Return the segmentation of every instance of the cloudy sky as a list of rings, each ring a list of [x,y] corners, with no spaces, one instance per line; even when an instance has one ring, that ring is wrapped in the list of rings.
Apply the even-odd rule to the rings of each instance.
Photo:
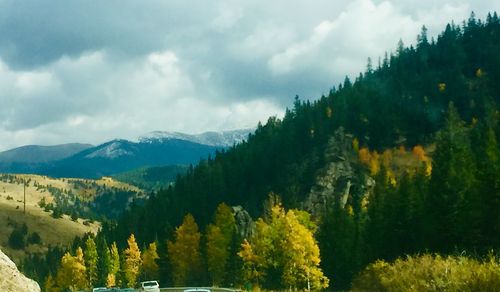
[[[435,36],[452,20],[458,23],[467,18],[473,10],[483,19],[489,11],[500,10],[500,0],[407,0],[389,1],[367,0],[317,0],[313,1],[267,0],[240,1],[234,0],[202,1],[180,0],[145,1],[113,0],[70,0],[36,1],[0,0],[0,150],[27,144],[47,145],[71,142],[99,143],[114,138],[133,138],[154,130],[180,131],[189,133],[250,127],[272,115],[281,115],[297,93],[302,98],[317,98],[348,75],[352,76],[363,70],[368,56],[376,59],[387,51],[394,50],[400,37],[406,44],[412,44],[424,23],[429,29],[429,34]]]

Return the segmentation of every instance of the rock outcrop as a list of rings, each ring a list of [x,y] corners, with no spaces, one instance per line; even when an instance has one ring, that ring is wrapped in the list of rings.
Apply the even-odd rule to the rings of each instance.
[[[373,187],[374,182],[372,178],[366,175],[357,162],[357,155],[352,146],[353,136],[344,132],[343,128],[339,128],[329,141],[325,153],[325,158],[327,162],[324,168],[318,171],[315,183],[305,201],[303,207],[306,210],[319,217],[325,213],[327,206],[338,202],[343,209],[347,203],[355,197],[359,198],[367,195]]]
[[[14,262],[8,257],[0,250],[0,291],[5,292],[39,292],[40,290],[38,283],[28,278],[21,273],[17,268]]]

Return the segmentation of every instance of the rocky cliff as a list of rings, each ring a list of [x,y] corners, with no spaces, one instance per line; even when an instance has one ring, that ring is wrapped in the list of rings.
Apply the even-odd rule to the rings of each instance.
[[[0,291],[5,292],[39,292],[40,288],[38,284],[34,281],[24,276],[17,268],[13,261],[8,257],[0,250]]]

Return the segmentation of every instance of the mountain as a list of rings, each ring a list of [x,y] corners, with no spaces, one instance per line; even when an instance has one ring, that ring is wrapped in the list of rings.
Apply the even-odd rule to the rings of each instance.
[[[140,137],[135,141],[120,139],[110,141],[97,146],[85,144],[70,144],[51,146],[24,146],[0,153],[0,172],[11,173],[22,173],[39,174],[57,177],[97,178],[124,172],[138,168],[171,165],[187,165],[196,163],[201,159],[213,155],[216,151],[228,148],[245,140],[252,129],[247,129],[217,132],[209,132],[193,135],[176,132],[166,132],[156,131]]]
[[[55,177],[71,177],[94,178],[111,175],[146,166],[156,166],[182,164],[193,164],[198,162],[201,158],[205,158],[214,154],[218,150],[222,150],[223,147],[210,146],[177,139],[158,139],[156,140],[144,140],[140,142],[134,142],[126,140],[116,140],[110,141],[95,147],[89,148],[72,156],[47,165],[43,168],[39,170],[39,173]]]
[[[224,131],[217,131],[219,132],[211,131],[193,135],[177,132],[154,131],[143,136],[139,137],[139,141],[146,143],[149,142],[169,140],[183,140],[205,145],[220,147],[230,147],[235,144],[239,144],[247,139],[249,134],[256,129],[238,129],[240,130]]]
[[[41,164],[52,162],[66,158],[93,146],[89,144],[72,143],[70,144],[65,144],[49,146],[29,145],[16,148],[1,152],[0,153],[0,171],[3,172],[16,172],[15,173],[30,172]]]

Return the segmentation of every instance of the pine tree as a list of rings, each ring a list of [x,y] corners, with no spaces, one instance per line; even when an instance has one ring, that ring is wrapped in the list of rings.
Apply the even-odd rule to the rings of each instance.
[[[427,201],[428,217],[430,222],[426,223],[430,233],[426,236],[431,240],[431,246],[439,251],[450,251],[455,245],[463,245],[472,231],[468,221],[470,213],[468,201],[475,197],[476,173],[476,167],[471,150],[468,132],[455,107],[450,103],[445,129],[439,134],[432,167],[432,173]]]
[[[124,250],[124,269],[123,271],[127,287],[135,287],[137,283],[137,279],[139,275],[142,265],[141,252],[136,242],[134,234],[131,234],[128,240],[127,239],[128,244],[128,248]]]
[[[106,285],[107,281],[108,274],[110,274],[111,270],[111,255],[110,250],[107,244],[106,239],[103,239],[98,242],[98,282],[100,286]],[[107,286],[110,287],[112,286]]]
[[[182,225],[176,228],[174,239],[174,241],[167,241],[168,257],[170,262],[172,273],[172,281],[175,285],[180,286],[190,283],[195,283],[200,274],[201,266],[200,241],[201,236],[194,218],[191,214],[187,214],[184,218]]]
[[[88,238],[85,243],[85,249],[84,256],[87,275],[88,285],[90,287],[94,286],[98,278],[98,272],[97,268],[98,258],[97,248],[94,240],[92,237],[88,237]]]

